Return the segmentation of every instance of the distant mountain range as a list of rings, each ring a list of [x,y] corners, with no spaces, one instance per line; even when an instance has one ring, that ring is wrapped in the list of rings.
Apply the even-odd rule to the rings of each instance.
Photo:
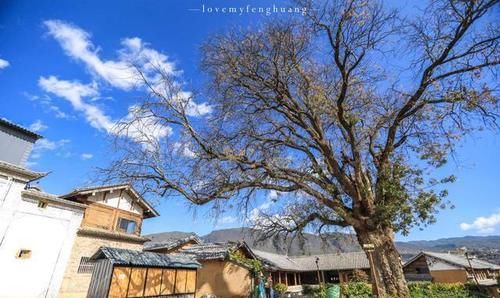
[[[256,249],[275,253],[293,255],[307,255],[327,253],[360,251],[361,249],[354,234],[334,233],[322,237],[312,234],[304,234],[304,239],[287,239],[283,236],[274,236],[261,239],[258,230],[247,228],[235,228],[229,229],[215,230],[208,234],[200,238],[207,242],[214,242],[235,241],[244,240],[251,247]],[[500,265],[500,236],[467,236],[463,237],[446,238],[434,240],[411,241],[395,243],[402,256],[405,259],[423,250],[443,252],[441,251],[454,251],[461,247],[465,247],[480,258]]]

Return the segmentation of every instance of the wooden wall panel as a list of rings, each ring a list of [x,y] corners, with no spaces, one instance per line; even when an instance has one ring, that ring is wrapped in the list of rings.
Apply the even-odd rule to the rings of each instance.
[[[175,288],[175,293],[186,293],[186,288],[187,274],[188,270],[177,270],[177,274]]]
[[[128,290],[128,297],[136,297],[143,296],[144,287],[146,279],[146,268],[132,268]]]
[[[109,291],[109,297],[115,298],[120,297],[126,297],[130,271],[130,268],[126,267],[114,267],[113,271],[110,288]]]
[[[175,285],[176,271],[173,269],[164,269],[162,272],[162,278],[161,295],[166,295],[173,294],[174,292]]]
[[[97,228],[109,230],[119,231],[118,226],[119,218],[124,218],[130,220],[136,221],[136,230],[134,234],[139,235],[141,230],[142,224],[142,216],[138,214],[114,208],[98,203],[89,203],[84,215],[81,226],[86,227]]]
[[[189,270],[188,272],[187,270],[186,285],[186,290],[185,288],[186,293],[194,293],[196,290],[196,270]]]
[[[146,284],[144,294],[144,296],[156,296],[160,295],[161,286],[162,282],[162,269],[153,268],[149,268],[148,271],[146,279]]]
[[[102,208],[94,204],[88,207],[85,211],[84,217],[82,221],[82,226],[86,226],[94,228],[98,228],[110,230],[113,228],[114,220],[114,215],[112,209]]]

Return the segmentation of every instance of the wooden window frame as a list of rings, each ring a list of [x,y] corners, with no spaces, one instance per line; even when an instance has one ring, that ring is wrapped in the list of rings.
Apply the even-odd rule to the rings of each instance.
[[[129,217],[123,217],[120,213],[117,217],[116,226],[115,230],[119,232],[131,235],[137,235],[138,233],[138,228],[139,224],[138,224],[137,220],[133,219]],[[121,220],[124,220],[135,223],[134,224],[134,231],[130,233],[128,231],[121,228],[120,225]]]

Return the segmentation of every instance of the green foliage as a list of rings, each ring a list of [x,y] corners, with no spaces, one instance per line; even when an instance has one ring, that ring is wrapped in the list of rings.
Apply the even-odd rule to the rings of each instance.
[[[456,298],[470,298],[489,297],[485,289],[480,289],[474,284],[466,284],[456,283],[452,284],[424,282],[415,282],[408,284],[410,292],[411,298],[447,298],[451,297]],[[341,284],[341,291],[345,298],[368,298],[372,297],[372,288],[369,283],[359,282],[354,282],[350,283]]]
[[[235,262],[243,265],[250,268],[253,274],[256,276],[262,273],[262,269],[263,267],[261,261],[256,259],[248,258],[240,251],[238,250],[233,250],[235,251],[231,251],[229,256],[231,260]]]
[[[282,283],[278,283],[274,286],[274,290],[279,294],[282,294],[286,292],[288,289],[287,285],[286,285]]]
[[[305,295],[307,295],[312,296],[316,298],[325,298],[326,296],[327,291],[327,287],[321,286],[315,286],[315,287],[308,285],[303,285],[303,289],[302,293]]]
[[[489,297],[485,290],[481,290],[474,284],[464,284],[458,283],[450,284],[438,283],[422,282],[417,283],[410,283],[409,287],[412,298],[425,298],[429,297],[442,298],[449,297],[466,298],[485,297]]]
[[[351,282],[349,283],[345,283],[341,284],[341,292],[344,297],[349,298],[368,298],[372,297],[372,288],[370,284],[363,282]]]

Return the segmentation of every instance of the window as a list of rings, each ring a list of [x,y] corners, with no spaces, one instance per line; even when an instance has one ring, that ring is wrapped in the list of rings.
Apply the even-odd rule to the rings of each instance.
[[[429,273],[429,269],[426,267],[417,267],[416,270],[417,274],[427,274]]]
[[[118,227],[119,230],[130,234],[134,234],[136,230],[136,222],[132,220],[121,218],[119,218]]]
[[[21,259],[29,259],[31,256],[31,250],[23,249],[21,249],[17,252],[16,257],[16,258]]]
[[[41,208],[46,208],[48,204],[48,203],[43,201],[39,201],[38,203],[38,207]]]
[[[78,268],[77,273],[92,273],[95,262],[90,260],[90,257],[81,257],[80,263]]]

